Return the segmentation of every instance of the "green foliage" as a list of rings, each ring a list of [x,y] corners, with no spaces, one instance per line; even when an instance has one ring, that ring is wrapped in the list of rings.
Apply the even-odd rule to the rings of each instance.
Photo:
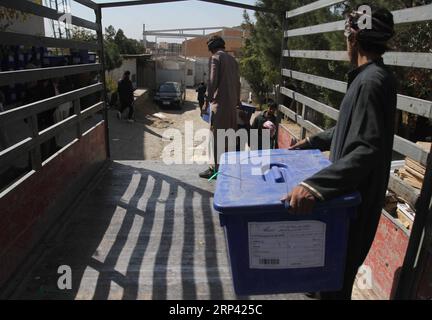
[[[105,29],[105,39],[108,41],[114,42],[114,37],[115,39],[116,32],[115,28],[111,25],[106,28]]]
[[[122,64],[122,59],[118,46],[113,42],[109,42],[111,41],[104,40],[104,44],[105,64],[105,70],[110,71],[120,67]]]
[[[417,52],[432,53],[432,22],[427,22],[397,25],[395,29],[396,34],[390,45],[392,51],[403,52]],[[400,93],[428,100],[432,100],[432,70],[417,68],[410,68],[392,67],[393,72],[395,73],[399,82],[399,89]],[[410,7],[431,4],[432,0],[377,0],[373,2],[376,5],[384,7],[390,10],[397,10]],[[363,1],[355,0],[350,1],[352,7],[360,5]]]
[[[119,48],[113,40],[109,40],[105,35],[104,44],[104,57],[105,67],[106,71],[110,71],[119,67],[122,65],[122,59]],[[74,40],[87,41],[96,41],[97,39],[96,34],[84,28],[74,27],[72,37]]]
[[[252,36],[251,41],[256,46],[260,56],[265,74],[264,79],[267,83],[269,87],[279,83],[280,76],[279,65],[280,67],[281,44],[283,33],[283,22],[282,15],[278,16],[270,13],[256,12],[255,17],[256,17],[255,32]],[[272,0],[259,0],[256,5],[277,10],[281,12],[288,10],[294,7],[296,1]]]
[[[117,91],[117,85],[118,85],[117,81],[110,76],[108,75],[106,78],[106,85],[108,92],[113,93]]]
[[[122,54],[137,54],[144,53],[144,46],[138,41],[134,39],[130,39],[126,37],[122,29],[118,29],[114,37],[114,41]]]
[[[8,8],[4,7],[0,7],[0,31],[6,31],[14,22],[19,21],[24,21],[27,19],[27,15],[23,12]]]
[[[143,45],[136,40],[127,38],[122,30],[122,29],[115,30],[115,28],[111,25],[105,28],[104,42],[105,60],[105,67],[107,71],[110,71],[117,68],[121,66],[122,62],[121,54],[136,54],[143,53],[144,49]],[[77,40],[88,41],[96,41],[96,35],[90,31],[85,29],[75,27],[73,33],[73,38]]]
[[[283,36],[283,17],[269,13],[255,12],[256,23],[250,26],[252,30],[249,40],[245,44],[245,48],[241,63],[243,76],[251,83],[256,82],[260,85],[260,78],[267,88],[279,83],[280,77],[281,49]],[[390,45],[394,51],[407,52],[432,52],[432,22],[422,22],[413,24],[403,24],[396,27],[396,35]],[[428,100],[432,100],[432,70],[413,68],[391,67],[399,82],[399,92],[408,95]],[[283,64],[285,68],[339,80],[346,81],[346,74],[352,68],[349,63],[345,62],[292,58],[283,58]],[[364,0],[352,0],[334,6],[318,10],[289,19],[284,29],[294,29],[344,19],[345,12],[368,2]],[[346,50],[346,41],[342,32],[331,32],[321,34],[293,37],[287,41],[287,47],[292,50],[335,50],[342,51]],[[339,93],[302,82],[284,78],[282,83],[286,86],[292,87],[299,92],[338,109],[343,96]],[[285,12],[303,6],[312,2],[311,0],[257,0],[257,5],[274,9],[280,12]],[[432,3],[432,0],[377,0],[369,3],[387,8],[392,11],[410,7]],[[320,126],[327,127],[335,123],[330,119],[312,114]],[[251,24],[246,16],[244,25]],[[255,90],[261,90],[251,86]]]
[[[74,26],[72,32],[72,39],[76,40],[85,41],[96,41],[97,39],[96,33],[90,31],[90,30],[79,27]]]
[[[243,56],[240,60],[240,70],[243,77],[247,80],[256,96],[258,97],[259,102],[260,106],[265,100],[265,96],[269,89],[268,83],[265,79],[265,75],[266,76],[263,64],[260,58],[259,52],[257,48],[251,40],[246,38],[243,50]],[[249,31],[251,34],[255,34],[254,27],[250,21],[249,17],[245,10],[244,15],[245,22],[243,24],[243,28]]]

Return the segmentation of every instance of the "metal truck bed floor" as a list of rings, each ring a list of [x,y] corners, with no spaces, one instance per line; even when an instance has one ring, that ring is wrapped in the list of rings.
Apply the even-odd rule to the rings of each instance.
[[[212,206],[214,183],[198,178],[198,172],[206,167],[194,165],[168,166],[156,161],[119,161],[111,164],[95,188],[91,189],[69,216],[67,223],[63,225],[57,235],[41,244],[43,252],[15,293],[13,298],[24,299],[232,299],[253,297],[237,297],[233,291],[223,232]],[[72,290],[58,290],[57,281],[60,276],[57,272],[60,265],[69,265],[72,271]],[[255,297],[266,299],[305,299],[303,295],[277,295]]]

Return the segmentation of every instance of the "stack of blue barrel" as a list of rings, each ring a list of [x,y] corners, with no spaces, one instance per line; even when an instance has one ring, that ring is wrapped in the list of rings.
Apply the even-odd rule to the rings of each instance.
[[[54,67],[79,64],[96,63],[96,53],[89,53],[88,50],[75,50],[71,49],[69,55],[58,55],[51,52],[45,47],[27,47],[20,45],[18,46],[4,46],[3,53],[0,57],[0,71],[11,71],[35,68]],[[25,84],[12,84],[0,88],[5,97],[5,101],[6,105],[16,104],[25,98],[26,91]]]

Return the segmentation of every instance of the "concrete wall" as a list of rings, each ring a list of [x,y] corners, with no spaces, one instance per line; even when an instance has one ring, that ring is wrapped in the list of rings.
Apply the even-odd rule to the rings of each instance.
[[[163,83],[166,82],[176,82],[183,83],[184,77],[184,71],[182,70],[175,70],[157,69],[156,72],[156,82],[158,86]]]
[[[157,88],[156,81],[156,64],[154,60],[145,60],[147,61],[138,60],[137,69],[137,87],[144,88],[146,88],[152,90]]]
[[[246,79],[242,78],[241,79],[241,98],[240,96],[241,101],[248,102],[249,102],[250,93],[252,93],[252,89]],[[252,99],[254,98],[253,94],[251,94]]]
[[[193,61],[189,60],[187,61],[186,62],[186,81],[185,83],[187,87],[194,87],[196,84],[195,80],[196,70],[196,61]]]
[[[151,60],[139,58],[131,57],[129,58],[123,58],[122,66],[107,73],[107,75],[116,81],[120,80],[126,70],[129,70],[131,73],[131,79],[135,88],[141,88],[156,89],[156,72],[155,61]]]
[[[131,79],[133,83],[134,87],[137,87],[137,62],[136,58],[123,58],[123,62],[121,66],[120,67],[109,72],[107,72],[107,75],[114,79],[116,81],[120,80],[123,75],[123,73],[127,70],[131,72]]]
[[[0,288],[17,269],[34,247],[76,197],[100,169],[107,159],[105,147],[105,128],[102,122],[82,136],[82,138],[61,150],[54,156],[44,163],[40,170],[30,175],[10,192],[0,198],[1,213],[0,218]]]
[[[197,85],[202,82],[203,82],[207,83],[209,75],[209,59],[207,58],[196,58],[195,61],[195,85]]]
[[[193,87],[196,85],[196,81],[195,77],[196,73],[196,62],[191,59],[185,62],[183,58],[179,57],[166,57],[158,60],[156,64],[156,83],[159,85],[165,82],[176,82],[183,83],[189,87]]]

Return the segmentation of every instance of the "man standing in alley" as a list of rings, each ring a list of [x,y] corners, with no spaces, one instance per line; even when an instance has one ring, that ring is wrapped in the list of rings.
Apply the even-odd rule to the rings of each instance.
[[[397,99],[397,89],[395,77],[384,65],[382,55],[387,51],[387,42],[394,36],[394,25],[393,16],[387,9],[375,8],[365,17],[371,19],[371,28],[363,28],[364,12],[355,11],[347,17],[345,32],[349,57],[356,68],[348,74],[348,89],[340,107],[339,119],[335,127],[297,143],[292,149],[320,149],[324,151],[330,150],[331,165],[304,181],[282,200],[289,202],[292,213],[303,214],[310,212],[317,201],[323,201],[355,191],[360,191],[362,202],[358,209],[357,216],[351,223],[347,251],[347,255],[343,287],[339,292],[320,292],[321,299],[350,300],[356,275],[367,255],[374,239],[381,214],[389,178],[394,136],[394,121]]]
[[[208,85],[207,99],[206,106],[209,102],[211,106],[211,131],[213,135],[213,154],[214,166],[201,173],[200,177],[208,179],[213,176],[218,169],[218,164],[221,154],[228,151],[228,140],[224,137],[225,141],[219,143],[225,147],[218,147],[217,133],[231,129],[237,131],[237,108],[240,104],[240,77],[238,64],[234,57],[225,52],[225,42],[219,35],[213,35],[207,42],[208,48],[212,55],[210,62],[210,73]]]
[[[204,82],[201,82],[197,88],[196,90],[197,94],[197,101],[198,99],[201,115],[206,111],[204,107],[205,100],[205,96],[207,89],[207,88]]]
[[[125,109],[129,108],[128,115],[128,121],[133,123],[133,114],[134,90],[132,82],[130,79],[130,71],[125,71],[122,78],[118,83],[118,94],[120,102],[120,109],[117,114],[117,115],[120,120]]]

